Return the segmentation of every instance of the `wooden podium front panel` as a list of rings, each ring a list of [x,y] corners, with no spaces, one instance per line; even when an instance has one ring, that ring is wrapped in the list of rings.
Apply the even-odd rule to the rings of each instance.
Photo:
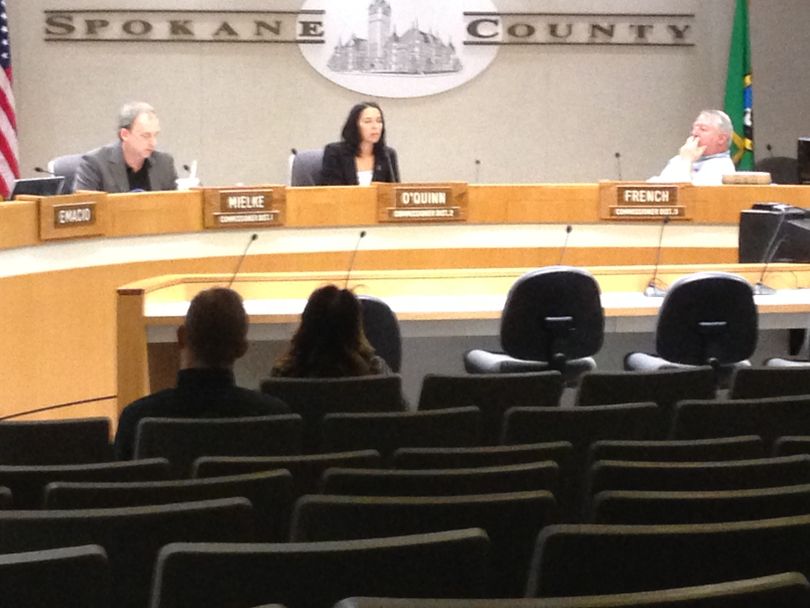
[[[108,236],[115,237],[126,236],[197,232],[203,230],[202,193],[196,189],[187,191],[167,191],[112,194],[108,195]]]

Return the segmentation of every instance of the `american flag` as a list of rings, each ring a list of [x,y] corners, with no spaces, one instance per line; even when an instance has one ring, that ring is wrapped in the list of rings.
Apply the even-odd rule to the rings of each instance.
[[[0,67],[3,67],[0,71],[0,195],[7,198],[15,180],[19,175],[18,148],[14,98],[12,90],[12,69],[6,4],[6,0],[0,0]]]

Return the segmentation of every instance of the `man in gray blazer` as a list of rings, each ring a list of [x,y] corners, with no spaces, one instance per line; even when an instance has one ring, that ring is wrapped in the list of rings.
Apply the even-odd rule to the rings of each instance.
[[[75,186],[76,190],[93,190],[113,193],[120,192],[162,190],[175,190],[177,175],[172,156],[155,150],[160,127],[154,108],[145,102],[129,102],[122,107],[119,114],[118,131],[119,141],[93,150],[84,155],[77,169]]]

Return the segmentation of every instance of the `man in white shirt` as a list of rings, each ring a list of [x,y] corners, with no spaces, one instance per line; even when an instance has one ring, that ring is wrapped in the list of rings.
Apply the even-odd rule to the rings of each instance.
[[[731,120],[725,112],[718,110],[704,110],[698,116],[692,126],[691,133],[677,155],[672,158],[660,174],[649,179],[650,182],[690,182],[695,185],[721,185],[723,176],[735,172],[735,167],[729,152],[733,131]]]

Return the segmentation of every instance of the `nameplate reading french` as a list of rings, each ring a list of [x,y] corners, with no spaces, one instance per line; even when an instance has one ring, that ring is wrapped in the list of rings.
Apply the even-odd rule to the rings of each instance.
[[[465,221],[467,216],[467,188],[465,183],[451,183],[423,184],[412,183],[406,184],[378,184],[378,222],[444,222]]]
[[[672,219],[687,220],[687,207],[681,199],[681,190],[685,187],[677,184],[628,183],[609,183],[600,183],[600,215],[602,219],[625,220],[653,220],[666,217]]]
[[[206,228],[233,228],[264,227],[284,225],[285,198],[285,186],[277,186],[262,186],[214,189],[204,189],[204,199],[205,203],[204,216]]]

